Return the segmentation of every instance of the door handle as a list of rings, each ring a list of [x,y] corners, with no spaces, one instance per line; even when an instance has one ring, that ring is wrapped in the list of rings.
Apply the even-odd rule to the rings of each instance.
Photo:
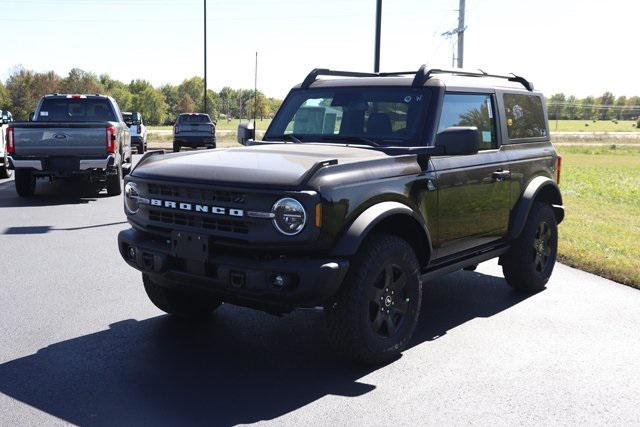
[[[508,170],[498,170],[493,172],[491,176],[493,180],[499,181],[503,181],[511,177],[511,172]]]

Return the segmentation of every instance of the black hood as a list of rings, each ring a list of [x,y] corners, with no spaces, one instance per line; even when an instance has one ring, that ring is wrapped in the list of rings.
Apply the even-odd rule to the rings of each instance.
[[[253,184],[259,185],[292,186],[300,185],[311,169],[319,162],[337,160],[338,164],[345,164],[389,157],[385,154],[375,150],[331,144],[269,144],[218,150],[213,150],[175,155],[153,156],[155,161],[145,162],[135,169],[133,176],[150,179],[203,181],[246,185]]]

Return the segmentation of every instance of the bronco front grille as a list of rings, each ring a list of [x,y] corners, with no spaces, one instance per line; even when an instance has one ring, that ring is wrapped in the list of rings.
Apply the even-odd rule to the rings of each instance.
[[[148,183],[148,194],[151,196],[168,196],[183,200],[195,200],[205,202],[218,202],[238,204],[246,204],[246,194],[241,192],[227,191],[190,187],[160,184]]]
[[[169,212],[155,209],[148,209],[149,220],[166,224],[186,226],[214,231],[243,234],[248,234],[249,230],[246,221],[219,218],[208,216],[203,216],[198,214],[180,213]]]

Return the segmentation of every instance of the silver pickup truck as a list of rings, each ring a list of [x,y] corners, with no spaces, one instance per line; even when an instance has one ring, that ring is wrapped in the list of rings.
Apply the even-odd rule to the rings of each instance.
[[[14,122],[7,128],[6,143],[10,168],[15,170],[15,184],[17,193],[22,197],[31,197],[35,193],[36,177],[47,177],[51,180],[58,179],[74,180],[87,179],[94,183],[99,191],[106,186],[108,195],[119,195],[121,191],[121,181],[124,174],[130,169],[132,153],[129,128],[124,122],[119,107],[113,98],[102,95],[76,95],[54,94],[44,96],[38,103],[36,110],[30,116],[30,122]]]

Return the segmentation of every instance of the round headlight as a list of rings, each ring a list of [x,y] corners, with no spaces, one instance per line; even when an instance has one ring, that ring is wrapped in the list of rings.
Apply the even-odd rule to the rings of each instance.
[[[291,236],[299,233],[304,227],[306,223],[306,213],[304,208],[301,203],[294,199],[290,198],[284,198],[277,201],[272,208],[272,213],[274,214],[273,223],[276,229],[283,234]]]
[[[135,214],[138,212],[140,204],[139,201],[140,196],[135,183],[133,182],[129,182],[125,185],[124,194],[125,192],[124,201],[125,207],[127,212],[131,214]]]

